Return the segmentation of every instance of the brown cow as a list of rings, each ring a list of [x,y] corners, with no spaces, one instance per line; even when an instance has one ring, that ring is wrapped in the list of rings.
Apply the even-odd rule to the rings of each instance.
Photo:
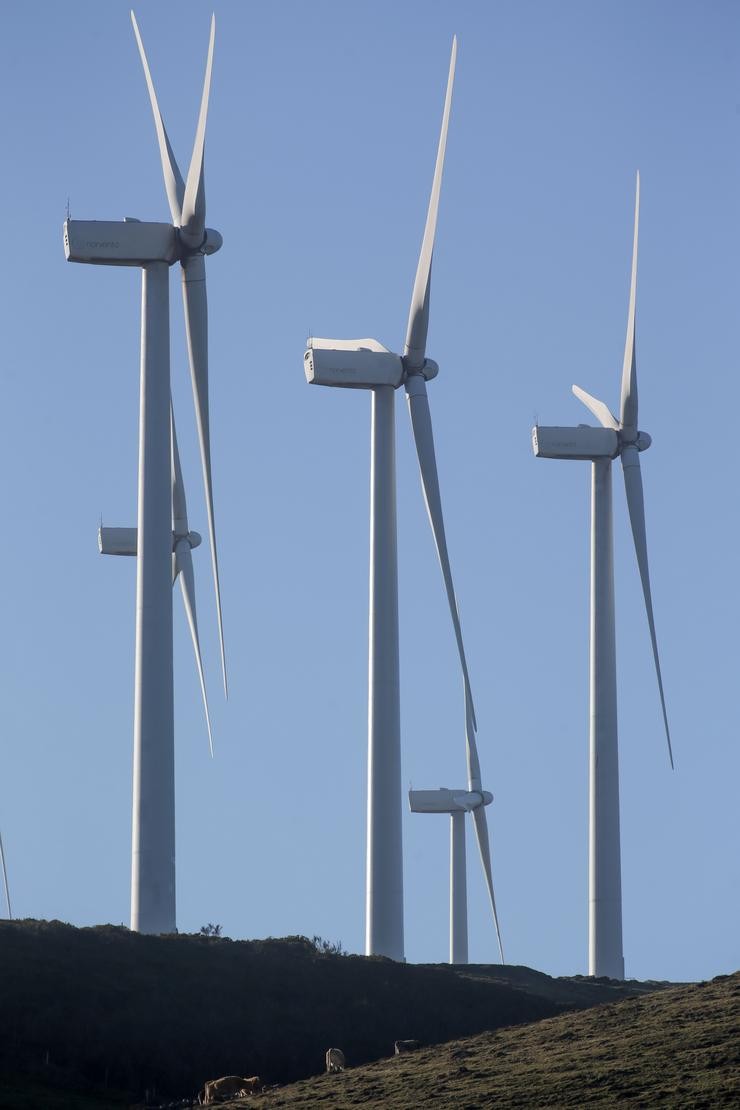
[[[199,1105],[212,1105],[229,1099],[258,1093],[262,1090],[263,1084],[261,1078],[257,1076],[246,1078],[238,1076],[226,1076],[218,1079],[206,1082],[202,1091],[199,1096]]]
[[[329,1048],[326,1053],[326,1069],[327,1073],[335,1073],[343,1071],[345,1067],[345,1056],[341,1049],[335,1048]]]
[[[263,1090],[264,1086],[262,1079],[258,1076],[253,1076],[243,1081],[244,1085],[241,1092],[242,1096],[246,1095],[257,1094]]]

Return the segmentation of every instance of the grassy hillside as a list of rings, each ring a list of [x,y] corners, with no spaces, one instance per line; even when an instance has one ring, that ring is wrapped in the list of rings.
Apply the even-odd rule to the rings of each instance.
[[[740,1106],[740,977],[739,973],[697,985],[679,987],[522,1027],[503,1029],[355,1069],[298,1083],[267,1096],[225,1104],[264,1110],[268,1108],[351,1107],[391,1107],[400,1110],[429,1106],[470,1110],[556,1107],[561,1110],[597,1107],[667,1107],[683,1110],[713,1110]]]
[[[526,968],[421,966],[399,964],[380,958],[341,956],[319,950],[304,938],[240,942],[199,936],[146,937],[112,925],[82,930],[56,922],[0,922],[0,1106],[53,1106],[52,1096],[20,1101],[29,1080],[63,1092],[80,1091],[99,1105],[114,1105],[117,1090],[139,1099],[146,1090],[156,1091],[162,1100],[190,1095],[208,1078],[225,1074],[262,1075],[267,1082],[282,1084],[321,1072],[326,1047],[340,1045],[354,1065],[388,1056],[396,1038],[416,1037],[428,1044],[543,1018],[657,986],[551,978]]]

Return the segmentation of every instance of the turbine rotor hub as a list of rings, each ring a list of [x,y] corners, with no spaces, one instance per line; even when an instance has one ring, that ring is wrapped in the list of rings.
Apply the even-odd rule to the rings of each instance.
[[[619,447],[619,451],[627,447],[636,447],[639,452],[649,449],[652,442],[651,436],[645,432],[639,431],[634,437],[626,438],[621,430],[618,434]]]
[[[493,795],[488,791],[476,788],[469,791],[464,795],[460,795],[456,799],[468,812],[472,812],[480,807],[489,805],[493,800]]]
[[[216,229],[206,228],[204,238],[199,250],[205,255],[210,255],[217,252],[223,246],[223,237]]]
[[[404,368],[404,376],[407,380],[415,376],[423,377],[425,381],[429,381],[436,377],[439,371],[439,365],[433,360],[425,358],[421,367],[409,367],[407,361],[407,356],[403,356],[402,360]]]
[[[179,532],[173,531],[173,552],[182,540],[186,540],[192,550],[202,543],[202,537],[197,531]]]
[[[205,229],[200,243],[192,243],[183,228],[177,228],[176,231],[181,250],[181,259],[197,254],[209,255],[216,253],[223,244],[223,238],[217,230],[209,228]]]

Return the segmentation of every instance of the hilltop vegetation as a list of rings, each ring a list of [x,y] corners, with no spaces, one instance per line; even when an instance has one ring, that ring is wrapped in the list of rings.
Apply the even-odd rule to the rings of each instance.
[[[235,942],[225,938],[192,935],[146,937],[112,925],[80,930],[58,922],[0,922],[0,1105],[23,1106],[20,1094],[3,1104],[2,1094],[21,1078],[64,1092],[80,1091],[100,1100],[95,1105],[114,1105],[117,1095],[141,1098],[146,1089],[162,1098],[180,1098],[197,1091],[205,1079],[225,1074],[260,1075],[269,1083],[284,1084],[322,1071],[324,1051],[331,1045],[340,1045],[354,1065],[388,1056],[396,1038],[414,1037],[429,1045],[505,1026],[535,1021],[576,1008],[654,988],[656,984],[615,984],[578,979],[554,979],[525,968],[422,966],[398,964],[386,959],[339,955],[302,937]],[[51,1094],[41,1100],[24,1105],[53,1107]],[[72,1107],[70,1094],[59,1106]]]

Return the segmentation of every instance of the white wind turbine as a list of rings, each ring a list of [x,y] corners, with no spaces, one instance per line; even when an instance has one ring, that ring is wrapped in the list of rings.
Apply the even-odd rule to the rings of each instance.
[[[450,927],[449,960],[450,964],[468,964],[468,952],[466,855],[465,814],[472,814],[479,846],[484,875],[489,895],[502,964],[504,958],[493,888],[490,853],[485,807],[493,801],[493,795],[481,787],[480,769],[473,731],[469,725],[468,736],[468,791],[443,788],[436,790],[409,790],[409,801],[412,812],[427,813],[445,813],[450,815]]]
[[[370,523],[368,765],[366,901],[366,953],[404,959],[400,754],[399,674],[394,405],[396,388],[405,385],[426,503],[444,579],[463,675],[467,715],[469,775],[481,790],[475,745],[475,719],[467,668],[446,543],[426,382],[438,374],[438,364],[425,357],[428,326],[432,259],[456,60],[456,39],[453,40],[443,116],[431,194],[410,307],[403,357],[395,354],[374,339],[347,340],[311,339],[303,359],[308,383],[371,390],[371,490]],[[475,824],[485,868],[489,850],[485,814],[481,806]]]
[[[204,707],[211,756],[213,756],[213,740],[197,622],[194,574],[191,551],[203,542],[200,534],[189,529],[186,500],[173,413],[171,415],[172,469],[171,473],[172,491],[172,580],[173,586],[179,577],[183,602],[192,640]],[[137,528],[123,528],[100,525],[98,539],[100,554],[124,556],[137,556]]]
[[[138,27],[132,11],[131,16],[151,102],[172,224],[142,222],[128,218],[121,222],[67,220],[64,226],[65,253],[68,261],[142,268],[142,297],[136,603],[131,929],[149,933],[167,933],[176,929],[173,682],[172,667],[172,589],[173,528],[172,453],[170,417],[169,266],[181,263],[186,330],[205,489],[224,684],[227,689],[211,479],[207,347],[207,308],[204,258],[222,246],[221,234],[205,226],[204,148],[216,19],[212,18],[204,85],[194,145],[187,180],[183,181],[165,130]],[[188,562],[181,545],[176,554]]]
[[[531,434],[536,457],[586,460],[592,462],[591,533],[589,857],[589,975],[624,978],[621,885],[616,668],[614,600],[611,463],[618,455],[621,459],[630,521],[644,596],[671,767],[673,760],[654,621],[649,575],[643,490],[638,454],[650,446],[651,437],[638,429],[638,405],[635,342],[635,320],[640,182],[637,174],[633,250],[627,331],[622,374],[620,417],[617,421],[605,404],[574,385],[572,390],[600,422],[601,429],[583,425],[573,428],[535,426]]]

